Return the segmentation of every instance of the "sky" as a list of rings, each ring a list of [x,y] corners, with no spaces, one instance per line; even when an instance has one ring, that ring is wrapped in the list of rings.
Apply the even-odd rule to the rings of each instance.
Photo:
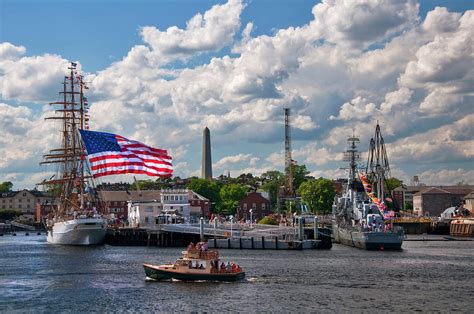
[[[181,177],[200,176],[202,132],[207,125],[211,132],[213,176],[230,173],[234,177],[244,172],[259,175],[270,170],[284,170],[284,107],[291,108],[292,155],[299,164],[305,164],[313,177],[346,178],[342,153],[347,147],[347,139],[353,132],[360,138],[361,166],[365,164],[369,142],[378,121],[384,137],[393,176],[409,184],[415,174],[423,184],[446,185],[461,182],[474,183],[474,1],[386,1],[382,0],[326,1],[287,0],[217,1],[86,0],[82,1],[56,0],[0,0],[0,182],[12,181],[15,189],[32,188],[55,171],[39,165],[43,155],[56,146],[59,136],[57,126],[43,119],[52,112],[47,102],[56,100],[69,61],[77,62],[90,87],[87,94],[91,108],[91,129],[118,134],[169,151],[172,157],[176,175]],[[100,182],[133,181],[133,175],[103,177]]]

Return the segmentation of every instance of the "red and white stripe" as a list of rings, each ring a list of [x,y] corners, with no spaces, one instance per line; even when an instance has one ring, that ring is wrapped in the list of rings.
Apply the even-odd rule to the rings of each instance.
[[[153,148],[139,142],[126,139],[120,136],[116,135],[116,139],[122,150],[121,152],[102,152],[89,155],[89,160],[93,176],[95,178],[108,175],[132,173],[141,174],[145,174],[150,176],[171,177],[173,172],[172,159],[165,150]]]

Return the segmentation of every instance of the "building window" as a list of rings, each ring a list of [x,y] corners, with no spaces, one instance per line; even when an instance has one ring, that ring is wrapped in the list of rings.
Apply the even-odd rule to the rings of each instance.
[[[246,210],[247,210],[247,203],[243,203],[243,209]]]
[[[30,208],[30,206],[31,205],[27,204],[27,208]]]
[[[265,210],[266,206],[265,202],[264,204],[263,202],[261,205],[262,210]]]
[[[23,196],[26,196],[26,193],[23,193]]]
[[[21,203],[20,205],[18,205],[21,210],[22,206]]]
[[[30,202],[30,199],[27,199],[27,202]]]
[[[153,212],[153,207],[152,206],[149,206],[145,207],[145,212]]]

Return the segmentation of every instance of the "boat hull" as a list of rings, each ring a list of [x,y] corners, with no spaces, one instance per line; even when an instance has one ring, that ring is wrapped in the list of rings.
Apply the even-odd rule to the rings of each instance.
[[[404,237],[403,231],[397,232],[365,232],[350,230],[336,226],[334,226],[333,231],[335,242],[349,246],[369,250],[401,250]]]
[[[93,245],[102,244],[104,241],[106,233],[106,220],[102,218],[82,218],[80,219],[73,219],[54,223],[52,227],[48,229],[47,236],[47,242],[52,244],[69,245]]]
[[[168,270],[160,269],[159,266],[156,266],[148,264],[143,264],[145,272],[147,277],[158,281],[176,279],[174,280],[189,281],[219,281],[232,282],[242,280],[245,276],[245,272],[235,273],[187,273],[177,272],[172,270]]]

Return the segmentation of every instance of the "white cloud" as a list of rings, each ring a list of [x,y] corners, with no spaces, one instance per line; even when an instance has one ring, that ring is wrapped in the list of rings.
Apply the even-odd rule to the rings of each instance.
[[[218,50],[232,43],[234,36],[239,29],[240,25],[240,15],[244,7],[240,0],[231,0],[227,3],[222,5],[216,5],[203,14],[197,14],[187,22],[186,29],[180,29],[175,26],[169,27],[165,32],[151,26],[143,27],[141,33],[144,41],[149,44],[152,49],[150,57],[158,64],[162,64],[178,58],[186,58],[194,54],[209,51]]]
[[[360,96],[359,96],[347,103],[343,104],[337,117],[331,116],[330,117],[331,120],[365,120],[368,116],[372,116],[377,114],[377,109],[375,104],[370,102],[366,99]]]
[[[27,49],[23,46],[15,46],[12,44],[8,42],[2,42],[4,43],[0,43],[0,62],[7,60],[16,60],[20,57],[25,54],[26,50]]]
[[[259,158],[254,156],[251,154],[239,154],[237,155],[232,156],[228,156],[221,158],[217,163],[213,164],[213,168],[226,170],[233,166],[231,165],[244,163],[254,167],[255,165],[259,159]]]
[[[443,126],[421,133],[403,138],[396,141],[387,146],[391,161],[404,162],[414,162],[425,163],[457,161],[472,161],[474,157],[474,130],[472,126],[474,125],[474,114],[471,114],[453,123]]]
[[[356,46],[364,46],[384,39],[393,34],[409,27],[417,21],[418,17],[418,5],[413,1],[396,1],[372,0],[342,1],[326,0],[321,3],[314,6],[313,10],[313,14],[315,18],[311,23],[311,30],[315,32],[317,36],[322,37],[328,41],[341,44],[350,44]]]
[[[422,172],[418,175],[420,182],[421,182],[427,185],[455,185],[460,182],[465,182],[469,184],[474,185],[474,170],[467,170],[462,168],[458,168],[453,170],[449,169],[431,170]]]
[[[122,60],[97,73],[85,73],[90,84],[91,128],[116,133],[171,151],[177,175],[186,176],[199,173],[199,159],[191,150],[201,141],[202,127],[207,126],[211,129],[214,153],[224,157],[215,164],[216,169],[229,170],[233,173],[252,172],[258,174],[267,170],[283,169],[283,153],[279,151],[283,144],[283,107],[291,108],[295,159],[307,165],[314,175],[340,176],[340,170],[334,170],[334,161],[339,162],[353,128],[361,140],[361,150],[365,150],[378,119],[388,142],[389,159],[400,165],[400,175],[405,171],[404,161],[418,166],[465,161],[472,157],[472,101],[474,81],[473,40],[473,12],[452,13],[443,8],[437,8],[428,13],[425,20],[419,23],[418,6],[414,1],[386,1],[378,0],[328,1],[313,6],[314,20],[306,25],[277,30],[272,34],[252,36],[252,30],[260,26],[253,21],[241,29],[241,16],[245,6],[240,0],[217,5],[189,20],[184,28],[172,26],[162,31],[150,25],[141,29],[143,44],[133,46]],[[0,47],[0,95],[5,100],[11,100],[19,105],[3,105],[1,123],[16,123],[11,129],[4,127],[11,140],[3,139],[2,150],[7,152],[0,161],[6,168],[14,164],[13,153],[20,153],[27,158],[39,158],[39,152],[54,143],[54,137],[41,138],[37,135],[51,129],[26,107],[21,105],[22,101],[54,101],[68,62],[58,55],[27,56],[25,47],[4,43]],[[192,67],[185,62],[203,54],[209,54],[211,60]],[[179,69],[166,68],[176,59],[185,60]],[[213,53],[229,47],[233,54],[216,57]],[[258,153],[242,148],[250,142],[255,151],[259,143]],[[21,143],[15,132],[26,139]]]
[[[57,92],[57,87],[67,72],[67,67],[68,61],[56,55],[44,54],[46,55],[30,57],[22,56],[25,52],[25,48],[21,46],[17,47],[7,43],[3,43],[0,47],[0,55],[4,55],[5,59],[0,58],[0,96],[4,99],[8,100],[13,99],[24,101],[44,101],[51,97],[52,93]]]

